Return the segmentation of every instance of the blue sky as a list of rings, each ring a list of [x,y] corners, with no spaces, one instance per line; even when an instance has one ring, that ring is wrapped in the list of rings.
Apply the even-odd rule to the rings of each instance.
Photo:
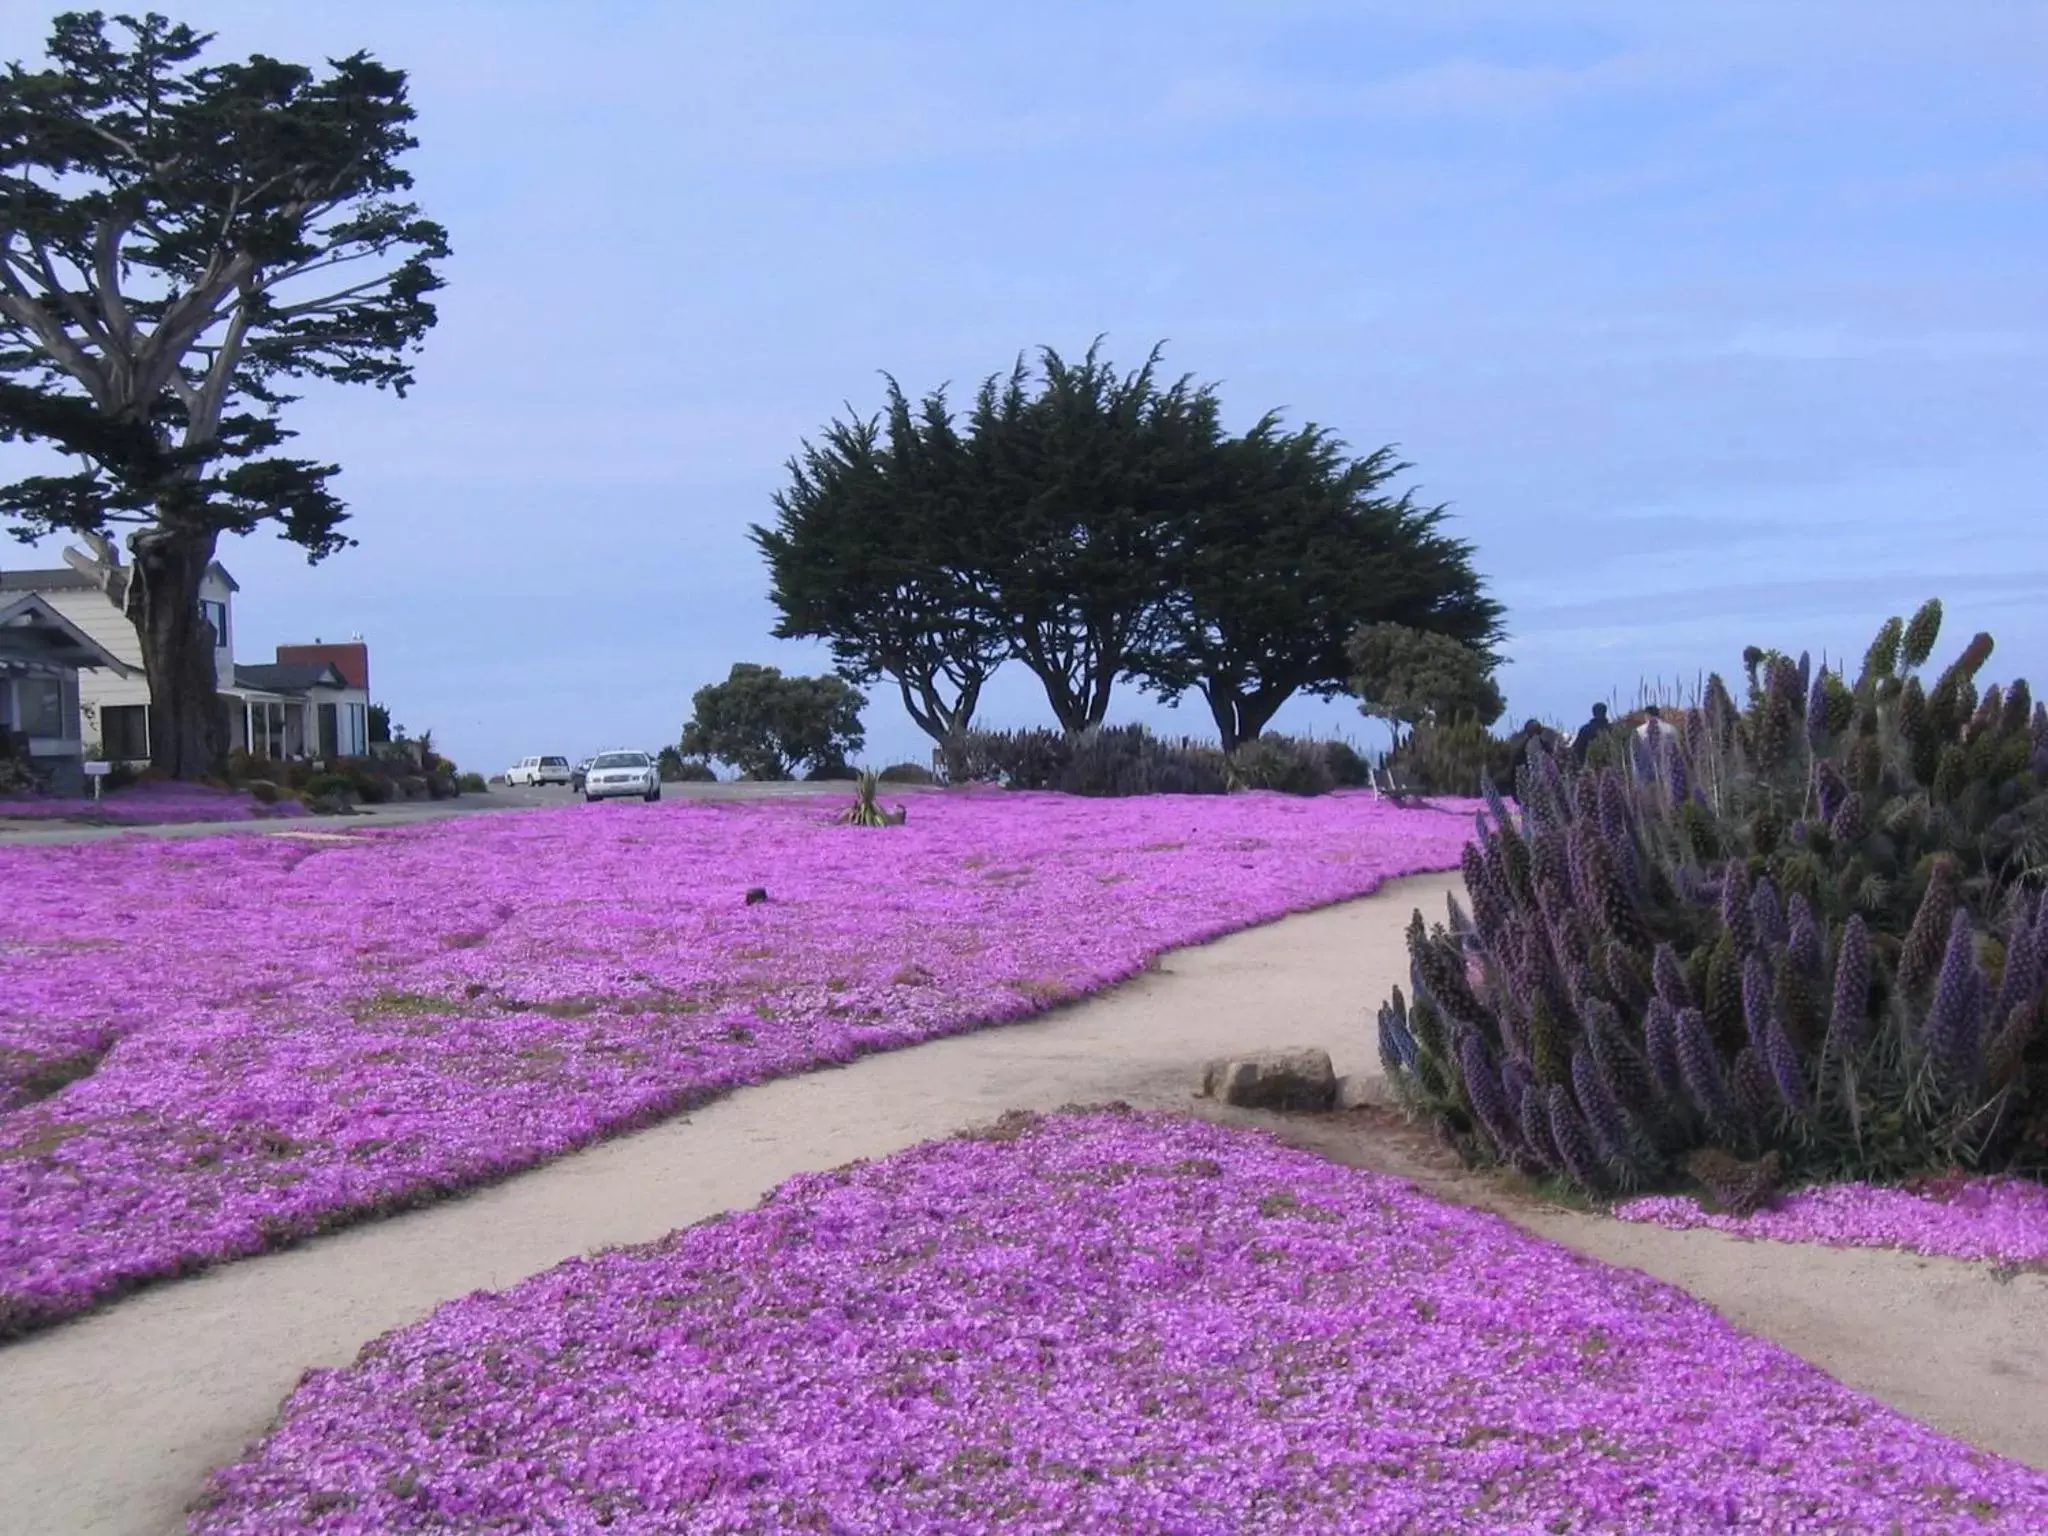
[[[466,765],[494,771],[522,754],[674,740],[695,689],[740,659],[822,671],[821,649],[778,641],[748,523],[768,520],[785,459],[836,412],[876,407],[884,368],[913,390],[970,384],[1041,342],[1078,353],[1098,331],[1125,364],[1164,337],[1169,368],[1214,381],[1241,425],[1269,407],[1334,428],[1361,451],[1397,442],[1423,499],[1446,502],[1510,617],[1509,711],[1577,723],[1590,700],[1715,668],[1733,674],[1745,643],[1859,652],[1883,617],[1940,594],[1951,616],[1945,653],[1978,627],[2000,639],[1992,674],[2048,673],[2048,437],[2048,5],[1988,0],[1941,8],[1910,0],[1598,0],[977,6],[368,0],[322,8],[205,0],[173,14],[218,34],[216,53],[311,59],[363,48],[413,76],[419,200],[451,230],[450,280],[410,398],[317,388],[291,413],[299,451],[340,462],[359,547],[316,567],[267,536],[229,545],[245,661],[273,641],[367,635],[377,694]],[[876,690],[867,718],[872,761],[927,754],[892,693]],[[1036,680],[1016,670],[985,696],[985,724],[1048,721]],[[1294,702],[1274,726],[1374,738],[1352,704]],[[19,5],[0,18],[0,58],[39,57],[48,16]],[[1123,688],[1111,717],[1204,731],[1200,700],[1176,713]]]

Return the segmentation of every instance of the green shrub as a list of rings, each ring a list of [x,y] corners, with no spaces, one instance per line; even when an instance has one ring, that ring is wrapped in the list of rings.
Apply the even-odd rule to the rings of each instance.
[[[936,783],[936,775],[928,768],[913,762],[902,762],[884,767],[878,775],[879,782],[886,783],[929,785]]]
[[[828,761],[814,766],[804,774],[805,782],[857,782],[860,776],[859,771],[845,761]]]
[[[278,785],[267,780],[253,779],[248,781],[242,786],[259,804],[274,805],[280,800],[280,790]]]
[[[941,746],[948,784],[1001,783],[1018,790],[1050,790],[1072,759],[1071,742],[1060,732],[1045,728],[1006,731],[972,730],[954,734]]]
[[[484,776],[476,772],[463,772],[456,780],[458,792],[464,794],[485,794],[489,792],[489,786]]]
[[[1368,787],[1373,779],[1371,765],[1364,755],[1346,741],[1333,740],[1323,743],[1326,765],[1338,787]]]
[[[1522,779],[1518,815],[1492,792],[1462,866],[1472,905],[1429,932],[1418,912],[1409,929],[1412,999],[1397,992],[1380,1010],[1380,1053],[1396,1091],[1472,1161],[1503,1161],[1596,1192],[1669,1184],[1687,1172],[1720,1201],[1750,1200],[1779,1177],[1894,1178],[1950,1166],[2048,1171],[2048,714],[2023,683],[1976,688],[1991,637],[1979,634],[1929,689],[1916,674],[1939,633],[1940,607],[1930,602],[1910,623],[1887,623],[1853,683],[1777,652],[1752,652],[1748,704],[1740,709],[1717,675],[1664,751],[1622,736],[1627,764],[1573,770],[1539,749]]]
[[[1418,795],[1477,797],[1485,780],[1507,785],[1515,747],[1512,739],[1499,738],[1472,719],[1449,725],[1418,724],[1387,756],[1386,768],[1401,791]]]
[[[356,780],[353,775],[339,772],[323,772],[309,776],[299,791],[306,796],[356,798]]]
[[[364,804],[385,804],[395,797],[395,786],[393,780],[369,771],[356,770],[349,772],[346,776],[358,799]]]
[[[1229,762],[1221,750],[1184,738],[1178,742],[1163,741],[1140,724],[1117,727],[1098,727],[1078,733],[1067,743],[1069,759],[1051,787],[1073,795],[1112,797],[1152,794],[1220,794],[1227,791]]]
[[[1236,787],[1273,791],[1306,796],[1327,793],[1338,785],[1331,767],[1326,744],[1277,734],[1265,734],[1240,744],[1229,757],[1230,773]]]
[[[673,769],[672,782],[715,782],[717,778],[715,771],[706,763],[699,760],[689,759],[679,759]]]
[[[836,819],[843,824],[870,827],[901,825],[906,819],[905,809],[899,806],[894,812],[881,806],[878,799],[880,776],[872,771],[862,771],[856,777],[856,799]]]

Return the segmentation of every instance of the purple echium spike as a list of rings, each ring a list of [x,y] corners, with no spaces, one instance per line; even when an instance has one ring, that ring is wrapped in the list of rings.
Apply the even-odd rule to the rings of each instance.
[[[1752,920],[1760,940],[1767,944],[1782,944],[1787,942],[1789,937],[1787,922],[1780,905],[1775,887],[1767,875],[1758,879],[1752,891],[1750,904]]]
[[[1922,1031],[1922,1041],[1931,1057],[1957,1082],[1968,1078],[1981,1057],[1981,1023],[1987,988],[1976,962],[1974,926],[1967,909],[1959,907],[1952,918],[1949,939]]]
[[[1769,1020],[1762,1051],[1779,1096],[1787,1108],[1799,1115],[1809,1110],[1811,1102],[1803,1065],[1797,1051],[1782,1026],[1774,1016]]]
[[[1653,979],[1657,995],[1674,1009],[1692,1005],[1692,1000],[1688,983],[1673,946],[1667,942],[1658,945],[1653,958]]]
[[[1760,954],[1752,952],[1743,960],[1742,979],[1742,1000],[1744,1019],[1750,1043],[1762,1051],[1773,1019],[1773,982],[1768,966]]]
[[[1661,996],[1651,1001],[1645,1011],[1644,1036],[1650,1071],[1659,1092],[1668,1103],[1683,1103],[1689,1095],[1677,1053],[1676,1010]]]
[[[1711,1117],[1726,1117],[1730,1106],[1725,1081],[1704,1015],[1696,1008],[1678,1010],[1675,1027],[1677,1060],[1689,1097],[1701,1112]]]
[[[1837,945],[1828,1038],[1829,1049],[1840,1059],[1859,1051],[1866,1035],[1871,971],[1871,956],[1867,928],[1860,913],[1848,918]]]

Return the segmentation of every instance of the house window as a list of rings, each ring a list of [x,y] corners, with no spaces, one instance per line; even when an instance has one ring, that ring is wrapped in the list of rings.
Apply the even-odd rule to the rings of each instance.
[[[282,702],[253,701],[248,705],[249,749],[252,754],[280,761],[287,757],[285,707]]]
[[[344,725],[342,753],[349,756],[365,756],[368,750],[367,729],[367,710],[365,705],[360,703],[350,703],[343,706]]]
[[[17,730],[30,737],[67,738],[70,734],[66,729],[63,686],[58,678],[23,678],[16,684],[18,717]]]
[[[216,649],[225,649],[229,647],[227,606],[225,602],[201,600],[200,609],[202,616],[214,631]]]
[[[143,705],[102,706],[100,712],[103,752],[110,761],[141,761],[149,758],[148,707]]]

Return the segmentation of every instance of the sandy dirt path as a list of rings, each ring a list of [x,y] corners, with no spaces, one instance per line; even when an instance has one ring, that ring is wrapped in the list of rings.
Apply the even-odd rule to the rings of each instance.
[[[371,1224],[147,1292],[49,1333],[0,1348],[0,1530],[52,1536],[159,1536],[176,1530],[205,1473],[262,1432],[304,1366],[345,1364],[365,1341],[460,1293],[503,1285],[600,1246],[645,1241],[723,1210],[750,1205],[788,1175],[889,1153],[1016,1109],[1121,1099],[1140,1105],[1189,1108],[1193,1068],[1204,1056],[1263,1045],[1323,1045],[1343,1072],[1376,1072],[1369,1012],[1406,970],[1400,931],[1415,904],[1434,917],[1454,876],[1395,881],[1378,895],[1166,955],[1153,973],[1039,1019],[928,1044],[740,1092],[690,1116],[604,1144],[457,1201]],[[1732,1318],[1910,1414],[1987,1448],[2048,1468],[2048,1279],[2031,1275],[1999,1283],[1984,1268],[1905,1255],[1742,1243],[1712,1232],[1674,1233],[1507,1202],[1515,1217],[1543,1234],[1687,1287]],[[1414,1175],[1452,1195],[1499,1204],[1485,1181],[1447,1175],[1358,1134],[1358,1116],[1295,1121],[1287,1134],[1342,1155]]]

